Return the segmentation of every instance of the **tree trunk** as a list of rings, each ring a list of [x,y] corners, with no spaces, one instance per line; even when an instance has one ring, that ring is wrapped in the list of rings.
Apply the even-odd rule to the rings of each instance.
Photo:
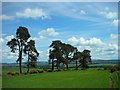
[[[29,60],[29,51],[28,53],[28,62],[27,69],[28,67],[27,73],[29,73],[29,63],[30,65]]]
[[[68,64],[66,64],[66,69],[69,69]]]
[[[29,61],[28,64],[28,68],[27,73],[29,73]]]
[[[60,69],[60,64],[58,59],[57,62],[57,69]]]
[[[52,70],[54,70],[54,62],[52,58]]]
[[[76,69],[78,69],[77,64],[77,59],[76,62]]]
[[[22,49],[19,54],[19,68],[21,74],[22,72]]]

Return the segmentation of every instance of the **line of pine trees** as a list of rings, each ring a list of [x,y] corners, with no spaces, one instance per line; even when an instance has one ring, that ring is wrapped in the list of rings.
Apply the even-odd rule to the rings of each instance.
[[[62,62],[64,66],[65,63],[67,69],[69,68],[68,64],[73,61],[77,62],[76,63],[76,69],[81,66],[84,69],[88,68],[88,67],[87,63],[91,63],[91,59],[90,52],[89,50],[84,50],[83,52],[79,52],[77,48],[69,44],[62,43],[61,41],[57,40],[55,40],[55,42],[54,40],[50,46],[49,55],[49,60],[48,60],[51,65],[52,63],[52,69],[53,71],[55,66],[58,68],[56,69],[60,69],[60,65]],[[16,62],[19,62],[19,69],[21,74],[22,72],[22,66],[23,54],[27,56],[28,57],[27,60],[27,66],[28,70],[27,71],[28,73],[31,66],[35,67],[36,65],[36,64],[39,54],[35,46],[35,41],[33,40],[29,40],[30,36],[31,37],[27,28],[25,27],[20,26],[17,30],[16,33],[16,38],[14,38],[7,42],[7,46],[10,47],[11,51],[11,52],[15,53],[17,51],[19,52],[18,59],[17,58]]]
[[[76,69],[78,69],[81,65],[82,69],[87,69],[88,67],[87,63],[91,63],[91,59],[90,50],[84,50],[83,52],[77,51],[79,50],[75,47],[69,44],[62,43],[61,41],[57,40],[55,42],[54,40],[50,46],[51,49],[49,51],[49,63],[53,64],[52,65],[52,69],[53,71],[55,66],[58,68],[56,69],[60,69],[60,63],[63,63],[64,66],[64,64],[66,65],[66,69],[69,69],[68,64],[73,61],[77,62],[76,63]]]

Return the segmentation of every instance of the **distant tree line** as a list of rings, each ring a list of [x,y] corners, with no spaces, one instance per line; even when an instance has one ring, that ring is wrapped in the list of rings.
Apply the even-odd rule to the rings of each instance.
[[[50,45],[49,55],[49,59],[48,61],[51,65],[52,63],[52,68],[50,69],[54,70],[54,67],[57,67],[57,69],[60,69],[60,64],[66,65],[66,68],[69,69],[69,66],[68,66],[70,62],[75,61],[76,63],[76,69],[81,66],[83,70],[84,69],[87,69],[88,67],[87,63],[91,63],[91,59],[90,50],[84,50],[83,52],[77,51],[79,50],[75,47],[69,44],[62,43],[60,40],[56,40],[51,42],[53,43]],[[29,33],[27,28],[25,27],[20,26],[17,30],[16,33],[16,38],[14,38],[7,42],[7,46],[10,47],[11,51],[11,52],[16,53],[17,50],[19,52],[18,59],[17,58],[16,62],[19,62],[19,69],[21,74],[22,72],[22,67],[23,53],[26,57],[27,55],[27,66],[28,70],[27,71],[28,73],[31,66],[34,67],[36,66],[36,64],[39,54],[35,46],[35,41],[33,40],[29,40],[30,36],[31,37]]]

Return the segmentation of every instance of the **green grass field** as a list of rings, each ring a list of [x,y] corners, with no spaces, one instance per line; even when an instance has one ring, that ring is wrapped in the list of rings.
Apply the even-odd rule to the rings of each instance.
[[[51,72],[36,74],[27,75],[13,76],[3,76],[3,80],[2,85],[3,83],[3,88],[109,88],[109,75],[108,71],[102,70],[93,70],[89,69],[91,70],[75,71],[65,71],[55,72]]]

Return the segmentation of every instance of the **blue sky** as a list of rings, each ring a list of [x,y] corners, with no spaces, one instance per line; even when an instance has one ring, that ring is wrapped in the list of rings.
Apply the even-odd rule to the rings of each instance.
[[[91,50],[91,53],[92,59],[117,59],[118,57],[118,44],[117,40],[119,35],[118,32],[118,21],[119,21],[117,17],[118,11],[118,3],[116,2],[95,2],[97,3],[91,2],[33,2],[35,3],[27,2],[7,2],[3,2],[2,5],[2,13],[0,17],[0,19],[2,22],[2,32],[0,35],[1,36],[0,41],[1,46],[2,44],[2,50],[1,48],[2,54],[2,61],[5,62],[15,62],[16,59],[18,54],[17,51],[15,54],[11,53],[10,54],[10,50],[6,45],[7,41],[11,40],[10,39],[15,37],[16,29],[20,26],[24,26],[28,28],[29,32],[31,35],[31,39],[34,39],[36,43],[36,46],[39,51],[40,55],[39,57],[39,61],[47,61],[48,59],[48,54],[49,46],[53,40],[61,40],[62,42],[71,44],[76,47],[81,51],[85,49],[87,49]]]

